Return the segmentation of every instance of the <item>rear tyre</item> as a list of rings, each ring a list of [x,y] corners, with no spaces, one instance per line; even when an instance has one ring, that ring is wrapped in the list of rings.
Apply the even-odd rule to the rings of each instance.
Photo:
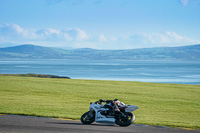
[[[130,112],[126,112],[123,114],[127,117],[120,116],[122,117],[120,117],[116,120],[116,124],[120,126],[125,126],[123,127],[131,125],[134,121],[135,120],[135,116],[131,113]]]
[[[95,116],[94,112],[89,111],[85,113],[81,116],[81,122],[84,124],[90,124],[95,121]]]

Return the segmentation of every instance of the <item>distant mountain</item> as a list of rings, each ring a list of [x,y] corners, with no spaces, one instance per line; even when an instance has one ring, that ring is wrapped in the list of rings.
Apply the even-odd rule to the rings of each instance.
[[[100,50],[87,48],[77,49],[68,49],[70,50],[54,48],[38,46],[27,44],[26,45],[22,45],[13,47],[0,48],[0,59],[76,59],[97,60],[200,60],[200,44],[196,45],[185,46],[179,47],[166,47],[146,48],[139,49],[119,50]]]
[[[57,58],[55,59],[62,58],[64,56],[60,50],[59,49],[46,47],[38,46],[27,44],[23,45],[17,46],[12,47],[0,48],[0,56],[1,60],[3,58],[13,59],[11,58],[22,59],[52,59]]]

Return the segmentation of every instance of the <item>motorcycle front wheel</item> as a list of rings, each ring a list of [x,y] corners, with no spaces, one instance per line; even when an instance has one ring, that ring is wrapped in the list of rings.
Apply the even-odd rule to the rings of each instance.
[[[85,113],[81,116],[81,122],[84,124],[90,124],[95,121],[95,116],[94,112],[89,111]]]
[[[122,116],[120,117],[116,120],[116,124],[120,126],[127,126],[131,125],[134,121],[135,120],[135,116],[133,114],[129,112],[125,112],[124,115],[126,115],[126,117]]]

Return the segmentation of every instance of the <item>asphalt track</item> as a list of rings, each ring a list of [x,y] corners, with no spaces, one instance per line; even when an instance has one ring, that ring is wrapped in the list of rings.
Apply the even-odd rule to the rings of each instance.
[[[94,123],[95,124],[85,125],[80,122],[80,121],[76,120],[58,119],[54,118],[38,117],[29,116],[11,115],[0,115],[0,133],[61,133],[65,132],[66,133],[70,132],[75,133],[113,133],[164,133],[200,133],[200,130],[189,130],[177,128],[173,128],[157,126],[150,126],[137,124],[133,124],[130,126],[126,127],[122,127],[115,125],[110,125]]]

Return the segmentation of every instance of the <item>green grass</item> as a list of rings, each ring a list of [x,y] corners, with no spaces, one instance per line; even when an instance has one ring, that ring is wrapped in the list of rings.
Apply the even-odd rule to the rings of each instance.
[[[117,98],[127,104],[139,105],[139,109],[133,112],[136,116],[136,123],[152,125],[158,125],[176,127],[183,127],[187,128],[200,129],[200,86],[198,85],[165,84],[153,83],[132,82],[118,81],[106,81],[86,80],[64,79],[41,78],[9,76],[0,76],[0,113],[19,114],[41,116],[56,117],[78,119],[84,112],[88,111],[89,103],[102,99],[113,99]]]

